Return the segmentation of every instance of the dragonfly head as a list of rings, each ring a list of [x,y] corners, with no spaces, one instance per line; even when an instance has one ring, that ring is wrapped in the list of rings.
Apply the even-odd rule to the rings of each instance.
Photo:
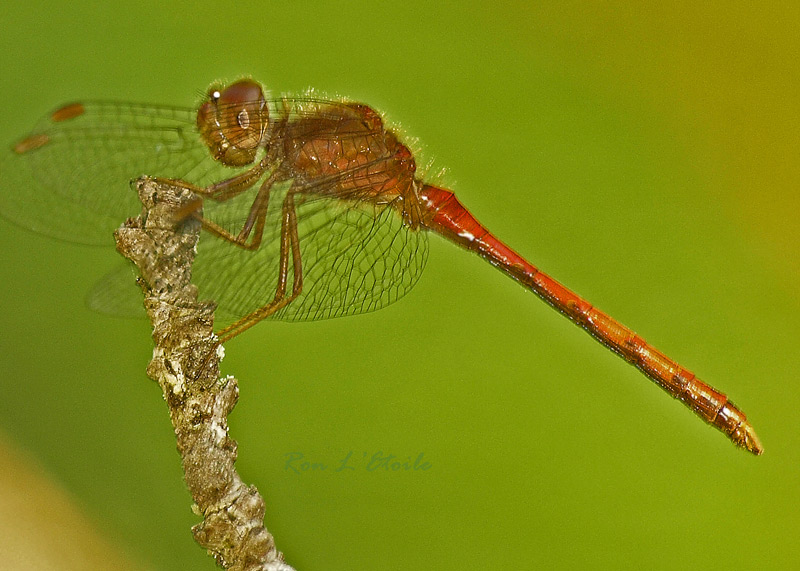
[[[202,137],[215,159],[228,166],[244,166],[250,164],[255,160],[256,154],[269,125],[269,110],[259,83],[249,80],[241,80],[221,89],[212,87],[209,91],[207,100],[199,108],[197,114],[197,126]]]

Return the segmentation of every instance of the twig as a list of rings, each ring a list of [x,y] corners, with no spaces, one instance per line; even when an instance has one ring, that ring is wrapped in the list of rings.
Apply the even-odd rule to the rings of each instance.
[[[238,445],[228,435],[227,417],[238,399],[238,384],[234,377],[219,380],[219,359],[213,332],[214,302],[198,302],[196,288],[190,283],[192,266],[201,225],[195,220],[176,224],[175,213],[197,199],[189,190],[144,177],[135,183],[144,208],[141,216],[127,221],[115,234],[118,252],[134,262],[141,272],[140,284],[145,296],[145,307],[153,325],[154,353],[147,370],[148,375],[160,385],[170,413],[185,474],[185,479],[195,503],[193,510],[204,519],[192,528],[196,541],[210,553],[223,568],[240,571],[293,571],[276,548],[273,538],[264,525],[264,501],[254,486],[246,486],[234,468]]]

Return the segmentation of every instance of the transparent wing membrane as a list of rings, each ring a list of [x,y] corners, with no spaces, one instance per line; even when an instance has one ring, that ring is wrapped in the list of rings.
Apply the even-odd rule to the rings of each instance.
[[[138,271],[132,263],[127,261],[107,274],[95,284],[86,297],[86,303],[88,307],[97,312],[115,317],[142,318],[146,316],[142,302],[142,293],[136,282]]]
[[[113,244],[112,232],[128,217],[137,215],[141,208],[135,193],[130,188],[130,181],[143,175],[179,178],[198,168],[203,163],[214,164],[202,142],[194,135],[193,112],[187,109],[147,107],[133,104],[84,104],[82,115],[54,122],[52,114],[41,121],[31,136],[41,141],[40,145],[20,153],[13,148],[6,152],[0,164],[0,212],[10,220],[34,231],[67,241],[90,244]]]
[[[301,321],[331,318],[374,311],[395,301],[407,293],[419,279],[427,258],[427,233],[407,229],[391,204],[378,205],[362,202],[348,202],[310,195],[297,197],[298,232],[302,263],[303,290],[299,297],[270,318],[288,321]],[[202,297],[213,299],[219,303],[218,316],[223,324],[234,321],[266,304],[274,297],[278,276],[282,204],[289,186],[285,185],[281,192],[272,192],[263,242],[257,251],[246,251],[229,242],[202,235],[192,277]],[[288,283],[290,289],[295,272],[291,263]]]

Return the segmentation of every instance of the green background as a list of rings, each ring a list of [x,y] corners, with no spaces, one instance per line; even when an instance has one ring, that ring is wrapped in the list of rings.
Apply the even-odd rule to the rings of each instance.
[[[541,267],[727,394],[748,414],[767,450],[761,459],[742,452],[562,317],[479,259],[433,237],[428,268],[413,293],[385,310],[364,316],[307,324],[265,323],[228,344],[223,370],[240,378],[242,397],[230,420],[241,474],[267,497],[267,527],[297,570],[608,568],[787,568],[800,556],[800,454],[797,417],[799,227],[798,13],[768,2],[752,8],[729,3],[661,2],[659,8],[633,9],[626,3],[529,3],[343,2],[135,2],[118,5],[9,0],[0,15],[0,81],[4,98],[0,140],[11,143],[55,105],[76,99],[99,98],[191,105],[211,81],[251,75],[279,95],[308,89],[369,102],[421,145],[419,164],[438,172],[486,226]],[[91,517],[133,557],[152,569],[214,569],[213,562],[194,544],[188,528],[195,522],[160,389],[143,374],[152,348],[146,321],[108,319],[84,309],[83,296],[117,259],[112,249],[93,249],[48,240],[0,220],[2,362],[0,424],[80,500]],[[335,463],[349,452],[425,458],[432,466],[424,472],[334,472]],[[294,452],[330,468],[298,474],[285,469],[286,454]]]

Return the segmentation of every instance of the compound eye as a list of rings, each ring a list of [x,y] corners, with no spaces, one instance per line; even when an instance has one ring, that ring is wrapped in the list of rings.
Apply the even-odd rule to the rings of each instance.
[[[222,106],[233,106],[259,102],[263,104],[264,100],[263,92],[259,84],[250,80],[242,80],[232,84],[224,89],[221,93],[217,91],[212,92],[212,96],[216,93],[218,102]]]
[[[198,111],[198,125],[204,139],[215,157],[224,164],[231,166],[244,166],[252,162],[266,132],[269,122],[268,108],[260,85],[250,80],[240,80],[221,90],[213,88],[209,91],[208,100]]]
[[[268,123],[268,111],[261,87],[256,83],[249,80],[234,83],[223,90],[219,98],[218,105],[222,125],[230,131],[229,135],[231,142],[241,149],[245,150],[254,148],[259,144]]]

